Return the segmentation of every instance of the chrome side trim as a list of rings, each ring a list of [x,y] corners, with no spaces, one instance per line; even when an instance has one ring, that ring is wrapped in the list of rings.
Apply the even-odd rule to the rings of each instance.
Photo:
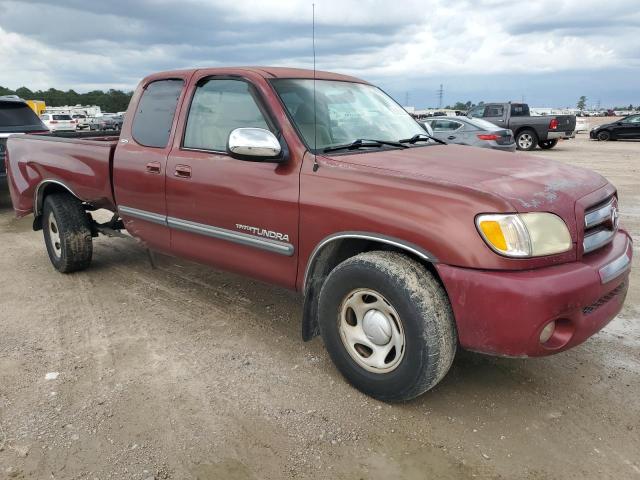
[[[41,194],[43,187],[47,184],[51,183],[59,185],[66,189],[70,193],[80,201],[84,201],[79,196],[74,193],[72,189],[62,182],[58,180],[46,179],[39,182],[34,191],[34,196],[33,207],[34,217],[38,217],[41,212],[42,207]]]
[[[254,236],[221,228],[190,221],[178,219],[173,217],[167,217],[167,223],[169,227],[184,231],[203,235],[244,245],[253,247],[287,256],[292,256],[294,252],[294,247],[292,244]]]
[[[610,219],[611,215],[612,207],[614,203],[614,199],[611,199],[608,203],[601,207],[586,214],[584,218],[585,229],[588,229],[600,224]]]
[[[601,279],[601,283],[604,284],[618,277],[631,268],[631,258],[629,255],[629,240],[627,243],[624,254],[603,267],[598,271]]]
[[[611,241],[617,232],[616,230],[600,230],[596,232],[591,234],[584,237],[583,244],[583,250],[585,254],[593,251],[598,249],[602,247]]]
[[[396,238],[380,234],[365,232],[340,232],[326,237],[320,242],[316,246],[309,257],[305,270],[303,287],[306,293],[306,288],[308,280],[309,274],[317,256],[322,249],[328,244],[333,241],[347,238],[351,238],[367,240],[379,242],[399,248],[409,252],[417,256],[422,259],[433,263],[437,263],[436,257],[427,251],[416,245]]]
[[[162,225],[167,226],[167,216],[155,213],[124,206],[119,206],[118,211],[122,214],[148,221],[154,223]]]

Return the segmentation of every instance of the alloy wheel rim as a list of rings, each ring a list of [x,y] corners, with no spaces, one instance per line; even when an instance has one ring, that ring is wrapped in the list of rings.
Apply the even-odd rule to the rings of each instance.
[[[361,367],[370,372],[377,373],[388,373],[396,369],[400,364],[404,356],[406,341],[402,322],[396,310],[384,296],[372,289],[357,289],[347,295],[341,305],[339,321],[339,330],[341,339],[345,348],[353,360]]]
[[[521,148],[529,148],[532,144],[532,138],[530,134],[523,134],[519,136],[518,142]]]
[[[60,258],[62,253],[61,243],[59,229],[54,215],[52,211],[49,215],[47,225],[48,223],[48,229],[50,241],[52,246],[53,252],[56,258]]]

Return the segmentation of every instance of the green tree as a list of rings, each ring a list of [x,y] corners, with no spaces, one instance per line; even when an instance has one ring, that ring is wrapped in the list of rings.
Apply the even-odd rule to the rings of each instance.
[[[580,110],[584,110],[586,107],[587,97],[583,95],[584,96],[580,96],[578,101],[577,104],[577,108]]]

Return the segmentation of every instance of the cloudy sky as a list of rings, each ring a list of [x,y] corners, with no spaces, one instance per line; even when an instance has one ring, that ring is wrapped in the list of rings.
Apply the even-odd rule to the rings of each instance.
[[[438,85],[444,84],[444,102],[492,100],[524,100],[536,106],[574,106],[579,95],[587,95],[590,106],[599,100],[602,105],[640,103],[640,3],[636,0],[476,0],[316,0],[317,68],[356,75],[378,84],[399,101],[420,107],[437,104]],[[153,71],[194,66],[255,65],[311,66],[311,0],[97,0],[16,1],[0,0],[0,86],[73,89],[82,92],[97,88],[133,89],[140,78]]]

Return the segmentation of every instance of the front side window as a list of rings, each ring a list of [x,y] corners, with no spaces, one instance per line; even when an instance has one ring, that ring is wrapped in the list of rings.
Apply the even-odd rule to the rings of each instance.
[[[169,79],[156,81],[149,84],[145,89],[139,102],[132,127],[132,135],[136,142],[144,146],[162,148],[166,147],[169,138],[178,101],[183,88],[184,81],[176,79]]]
[[[226,151],[227,142],[230,132],[237,128],[245,128],[250,127],[266,129],[270,129],[265,117],[259,107],[256,94],[253,87],[247,81],[223,79],[211,79],[198,86],[194,95],[189,112],[184,139],[183,146],[187,148],[218,151]]]
[[[415,135],[425,133],[424,129],[397,103],[378,88],[371,85],[341,81],[315,80],[315,110],[314,106],[314,79],[278,79],[271,82],[285,106],[290,117],[309,148],[313,150],[322,150],[329,147],[347,144],[359,139],[369,139],[389,141],[411,138]]]
[[[626,118],[622,120],[622,123],[629,123],[633,124],[640,123],[640,115],[636,115],[638,116],[631,116]]]
[[[485,108],[484,115],[484,117],[502,117],[504,113],[504,109],[503,106],[499,105],[490,105]]]

